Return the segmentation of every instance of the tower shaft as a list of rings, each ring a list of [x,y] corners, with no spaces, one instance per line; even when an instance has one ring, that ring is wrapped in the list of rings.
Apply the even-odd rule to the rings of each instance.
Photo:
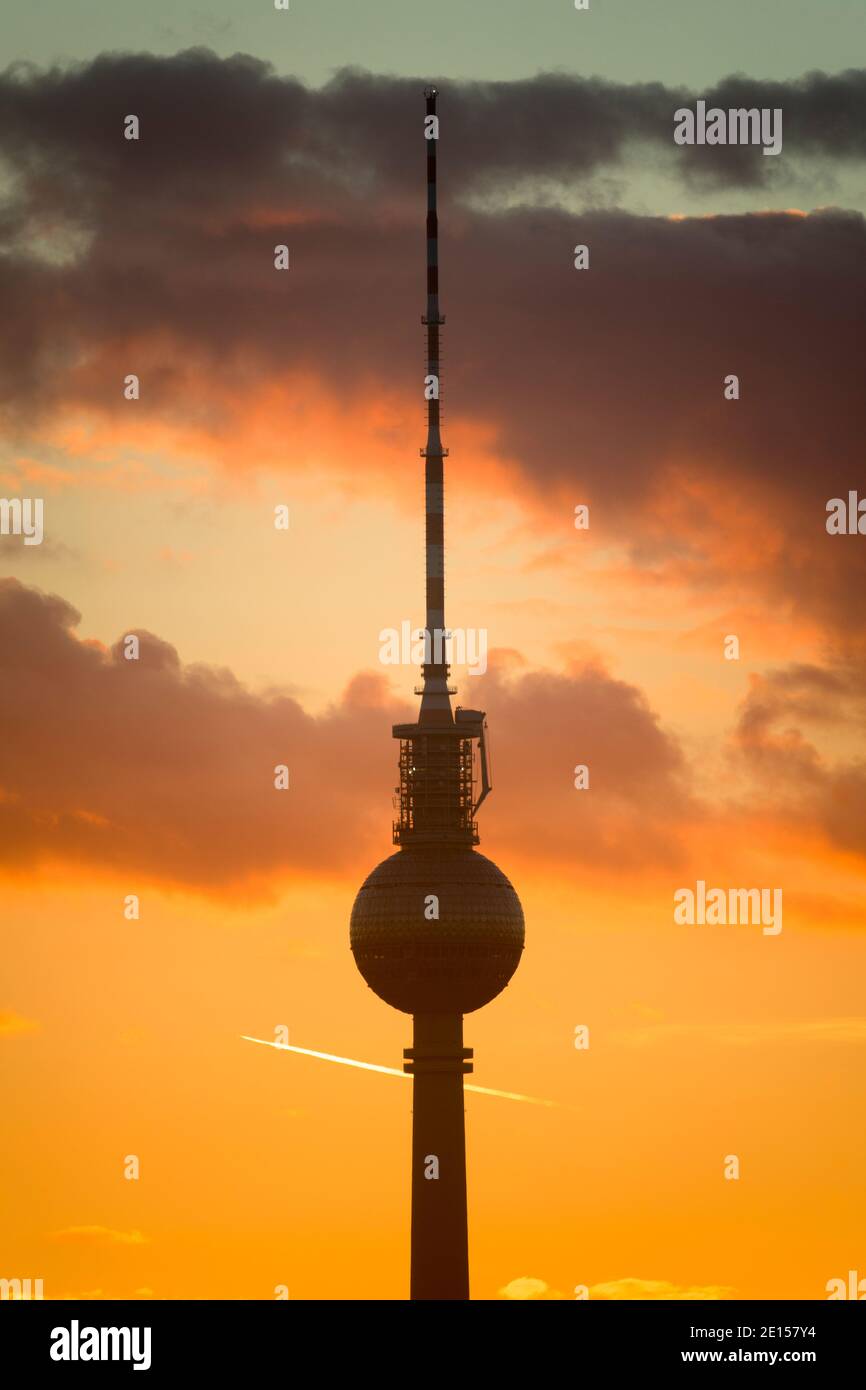
[[[413,1075],[411,1262],[410,1294],[411,1300],[469,1300],[468,1231],[463,1076],[472,1071],[472,1051],[463,1047],[462,1015],[414,1014],[414,1047],[404,1050],[404,1070]]]

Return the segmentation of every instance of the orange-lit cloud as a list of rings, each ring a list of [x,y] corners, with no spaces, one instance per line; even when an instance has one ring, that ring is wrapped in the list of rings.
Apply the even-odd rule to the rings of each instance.
[[[588,1297],[595,1301],[671,1301],[715,1300],[731,1298],[735,1292],[732,1288],[721,1286],[680,1286],[664,1280],[649,1280],[638,1278],[625,1278],[589,1286]],[[548,1286],[544,1280],[530,1277],[522,1277],[513,1280],[499,1291],[499,1297],[507,1300],[536,1301],[562,1300],[575,1295],[567,1295]]]
[[[556,1301],[564,1299],[565,1295],[556,1290],[549,1287],[545,1281],[527,1276],[522,1276],[511,1281],[499,1291],[499,1297],[511,1301]]]
[[[590,1299],[606,1301],[638,1300],[709,1301],[728,1299],[735,1295],[735,1290],[729,1287],[716,1285],[700,1286],[680,1286],[664,1280],[651,1280],[630,1277],[591,1286],[589,1292]]]
[[[7,1038],[35,1032],[39,1029],[40,1025],[37,1021],[26,1018],[9,1009],[0,1009],[0,1038]]]
[[[793,665],[752,678],[749,693],[740,711],[734,744],[740,759],[752,772],[762,793],[791,824],[811,824],[833,847],[862,856],[866,850],[866,752],[862,737],[866,698],[863,664],[843,660],[832,666]]]
[[[137,1230],[117,1230],[98,1225],[86,1225],[70,1227],[51,1233],[50,1239],[58,1243],[92,1246],[141,1246],[149,1243],[149,1237]]]
[[[0,582],[0,638],[7,671],[0,695],[4,726],[15,734],[0,747],[0,815],[5,873],[18,874],[34,864],[130,875],[130,893],[141,880],[188,887],[207,894],[270,896],[289,875],[342,876],[382,857],[382,808],[394,775],[388,725],[407,716],[381,673],[358,673],[339,700],[313,716],[289,693],[253,693],[226,670],[184,664],[174,647],[142,630],[138,660],[124,658],[122,638],[111,647],[76,638],[77,613],[64,601],[9,580]],[[861,703],[855,672],[808,666],[754,680],[727,751],[732,772],[723,796],[709,803],[710,785],[634,684],[613,678],[596,657],[574,658],[561,671],[536,670],[494,651],[488,672],[471,680],[472,704],[495,712],[491,741],[494,795],[485,811],[485,828],[515,863],[567,874],[579,863],[585,875],[695,875],[712,842],[714,873],[730,870],[757,837],[781,855],[866,854],[857,807],[866,803],[866,778],[855,741]],[[831,723],[830,698],[840,745],[822,754],[790,720],[822,729]],[[289,767],[289,791],[275,789],[276,768]],[[575,788],[576,771],[588,768],[589,789]]]
[[[184,665],[174,647],[142,631],[138,660],[125,659],[122,640],[109,649],[76,639],[77,613],[61,599],[4,580],[0,584],[0,642],[8,663],[2,698],[4,726],[15,734],[0,749],[0,781],[8,795],[0,807],[7,872],[35,862],[83,864],[217,893],[233,886],[258,892],[290,871],[334,874],[367,860],[381,849],[381,805],[393,776],[387,728],[405,709],[390,698],[384,677],[374,674],[356,676],[339,703],[314,718],[291,695],[253,695],[227,671]],[[677,826],[696,815],[683,756],[635,687],[613,679],[596,663],[559,673],[488,674],[478,680],[477,695],[497,706],[496,759],[504,780],[494,825],[499,838],[520,848],[532,839],[529,829],[540,822],[548,827],[537,852],[541,861],[654,862],[673,851]],[[574,791],[574,764],[590,763],[593,780],[590,794]],[[275,790],[275,769],[289,767],[290,790]]]

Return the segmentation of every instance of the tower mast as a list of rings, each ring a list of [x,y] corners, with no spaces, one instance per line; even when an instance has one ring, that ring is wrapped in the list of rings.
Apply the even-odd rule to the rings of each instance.
[[[415,1300],[469,1299],[468,1231],[463,1076],[472,1070],[472,1051],[463,1047],[462,1014],[413,1012],[413,1048],[404,1050],[404,1070],[413,1076],[411,1255],[410,1297]],[[445,643],[444,588],[444,450],[440,433],[440,326],[445,322],[439,307],[438,260],[437,156],[438,138],[437,89],[425,89],[426,112],[424,132],[427,145],[427,305],[423,319],[427,336],[427,441],[420,454],[425,458],[426,636],[428,641],[417,730],[453,727]],[[427,771],[439,773],[443,792],[452,806],[451,784],[456,781],[459,747],[450,736],[440,743],[435,737],[424,739],[425,763],[438,763]],[[412,759],[422,746],[419,739],[409,742]]]
[[[513,886],[493,862],[473,850],[479,839],[475,814],[490,789],[486,757],[484,712],[471,709],[451,709],[444,621],[443,448],[440,435],[440,331],[436,165],[438,128],[436,88],[427,88],[424,131],[427,149],[427,303],[424,318],[427,340],[427,443],[420,453],[425,459],[426,617],[427,642],[418,722],[392,726],[400,745],[399,815],[392,828],[398,851],[375,868],[361,886],[352,909],[350,940],[357,967],[371,988],[390,1005],[413,1016],[413,1047],[404,1050],[404,1070],[413,1076],[411,1299],[462,1300],[469,1298],[468,1235],[463,1077],[472,1070],[472,1051],[463,1046],[463,1015],[484,1006],[505,988],[519,963],[524,941],[524,915]],[[476,800],[473,749],[478,742],[481,793]]]

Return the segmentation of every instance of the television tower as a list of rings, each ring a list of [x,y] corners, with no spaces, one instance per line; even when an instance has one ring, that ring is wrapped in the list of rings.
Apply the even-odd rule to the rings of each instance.
[[[512,884],[493,862],[473,849],[479,840],[475,815],[490,789],[483,711],[451,707],[444,610],[443,448],[440,436],[440,315],[438,289],[437,157],[437,89],[427,88],[424,129],[427,157],[427,311],[423,318],[427,344],[427,445],[420,452],[425,459],[426,531],[426,647],[418,722],[392,726],[399,743],[399,810],[392,837],[399,849],[371,872],[359,890],[351,913],[350,942],[356,965],[369,986],[388,1004],[413,1016],[413,1047],[404,1050],[404,1070],[413,1076],[411,1296],[412,1300],[464,1300],[469,1298],[468,1241],[463,1076],[472,1071],[472,1050],[463,1047],[463,1015],[485,1006],[505,988],[519,964],[524,942],[524,914]]]

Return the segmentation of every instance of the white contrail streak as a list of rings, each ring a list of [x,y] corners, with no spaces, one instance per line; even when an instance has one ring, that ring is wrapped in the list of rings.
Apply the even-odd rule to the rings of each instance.
[[[241,1035],[244,1040],[303,1055],[344,1065],[410,1080],[411,1076],[399,1069],[360,1061],[323,1052]],[[477,1093],[550,1108],[560,1108],[556,1102],[505,1091],[464,1083],[464,1089]]]

